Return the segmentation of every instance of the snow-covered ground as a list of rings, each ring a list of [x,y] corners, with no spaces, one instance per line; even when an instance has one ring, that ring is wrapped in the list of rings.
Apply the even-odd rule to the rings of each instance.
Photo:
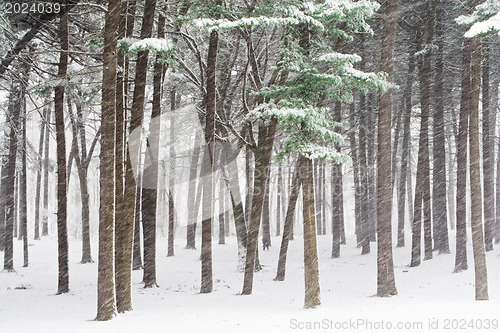
[[[200,279],[199,251],[184,250],[185,239],[177,239],[175,257],[166,258],[166,240],[159,237],[157,259],[157,276],[159,288],[143,289],[141,283],[142,271],[133,271],[133,312],[119,315],[110,322],[95,322],[96,300],[97,263],[80,265],[80,240],[70,240],[70,294],[54,296],[57,286],[57,240],[47,238],[40,241],[30,241],[30,267],[21,268],[22,242],[15,241],[15,273],[0,272],[0,332],[186,332],[277,332],[300,331],[302,327],[307,331],[372,331],[385,329],[400,332],[455,332],[472,332],[471,319],[477,328],[482,324],[481,332],[499,331],[485,328],[489,321],[491,328],[500,318],[500,257],[498,248],[487,254],[490,301],[474,302],[474,279],[472,254],[469,248],[469,271],[453,275],[454,255],[440,255],[418,267],[409,269],[409,247],[395,249],[395,268],[398,296],[387,298],[374,297],[376,289],[376,245],[372,242],[372,254],[360,256],[353,237],[348,237],[348,244],[343,246],[340,259],[330,259],[331,236],[319,236],[320,271],[322,307],[311,310],[303,309],[304,288],[303,279],[303,242],[299,237],[290,243],[286,279],[283,283],[274,281],[280,241],[279,237],[273,237],[270,251],[260,251],[261,262],[264,266],[262,271],[255,274],[254,291],[250,296],[238,295],[241,290],[243,274],[236,271],[237,263],[235,237],[228,238],[227,245],[214,244],[214,293],[204,295],[198,294]],[[97,249],[93,246],[93,258],[97,259]],[[28,289],[15,289],[21,285]]]

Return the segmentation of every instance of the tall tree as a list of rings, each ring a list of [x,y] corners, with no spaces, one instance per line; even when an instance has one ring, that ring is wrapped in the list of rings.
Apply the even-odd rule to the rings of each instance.
[[[488,39],[484,39],[482,50],[483,57],[482,62],[482,123],[482,141],[483,173],[484,203],[484,232],[485,248],[487,252],[493,250],[494,226],[495,215],[494,196],[494,147],[492,143],[492,132],[490,128],[492,121],[490,103],[490,49]]]
[[[219,43],[219,33],[215,30],[210,33],[207,58],[206,79],[206,95],[205,106],[206,110],[205,121],[205,142],[207,146],[204,159],[206,173],[204,173],[202,212],[203,217],[202,222],[202,238],[201,261],[201,286],[200,293],[211,293],[213,289],[212,262],[212,229],[213,207],[212,203],[213,197],[213,170],[214,158],[213,153],[215,145],[215,122],[217,91],[216,73],[217,65],[217,58]],[[222,5],[222,0],[215,0],[214,3],[217,7]]]
[[[157,164],[149,170],[144,169],[143,174],[142,196],[141,199],[144,251],[144,271],[143,280],[145,289],[157,286],[156,279],[156,209],[157,205],[156,188],[156,184],[145,184],[147,179],[157,179]],[[133,96],[130,125],[130,131],[139,130],[142,126],[144,115],[144,109],[149,50],[142,50],[137,54]],[[140,36],[141,40],[152,36],[156,6],[156,1],[150,0],[146,0],[144,7],[144,11]],[[148,171],[154,172],[150,175]]]
[[[48,107],[49,106],[45,105],[42,112],[42,118],[40,122],[40,129],[39,144],[38,155],[37,162],[38,160],[37,171],[35,199],[35,217],[34,239],[39,241],[40,237],[40,209],[41,195],[42,181],[43,161],[43,157],[44,141],[46,126],[48,111]]]
[[[341,233],[341,226],[343,223],[343,199],[342,194],[343,190],[342,173],[342,164],[336,162],[332,162],[332,217],[332,258],[338,258],[340,255]],[[333,111],[333,121],[341,124],[341,107],[342,105],[340,101],[336,101]],[[340,144],[336,144],[336,151],[340,154],[341,149]],[[335,130],[339,132],[339,128]]]
[[[438,254],[446,254],[450,252],[449,248],[448,227],[447,202],[446,160],[445,137],[444,108],[444,37],[445,11],[443,2],[438,2],[437,4],[435,33],[438,47],[435,65],[435,79],[434,88],[436,97],[435,99],[433,117],[433,142],[432,195],[432,216],[434,231],[434,249],[438,251]]]
[[[408,173],[410,141],[412,98],[413,81],[415,66],[415,59],[414,55],[416,52],[417,43],[412,40],[412,47],[408,53],[408,70],[406,78],[406,83],[404,93],[403,130],[400,173],[398,191],[398,218],[397,247],[401,247],[405,246],[405,212],[407,188],[407,178],[412,177]]]
[[[470,155],[469,153],[471,200],[471,225],[473,252],[475,273],[475,300],[489,300],[488,292],[487,273],[485,249],[483,230],[482,197],[481,179],[480,156],[479,123],[479,105],[481,85],[481,43],[479,37],[474,37],[471,41],[471,94],[469,112],[469,143]]]
[[[301,173],[303,160],[300,156],[297,160],[294,173],[292,177],[288,202],[288,206],[286,211],[281,244],[280,248],[277,271],[277,276],[273,279],[276,281],[284,281],[286,269],[286,264],[287,254],[289,242],[291,236],[293,221],[295,214],[296,207],[302,181],[301,177],[303,176]]]
[[[59,264],[58,285],[57,295],[69,292],[68,245],[67,222],[67,184],[66,161],[66,143],[65,132],[64,109],[64,104],[65,86],[60,84],[55,87],[54,107],[56,123],[57,159],[57,223],[58,245],[58,260]],[[58,69],[58,77],[61,83],[66,79],[68,64],[69,39],[68,27],[69,0],[63,0],[61,3],[61,10],[59,26],[61,50]]]
[[[378,133],[377,184],[377,295],[383,297],[397,294],[394,275],[392,248],[392,191],[391,168],[391,133],[393,89],[389,88],[388,90],[380,95],[379,102]],[[394,54],[399,0],[387,0],[385,6],[386,6],[383,26],[381,70],[387,73],[389,81],[393,81],[394,59]]]
[[[6,166],[7,170],[7,174],[5,180],[4,189],[7,194],[5,201],[6,212],[5,219],[5,238],[4,265],[3,269],[10,272],[14,271],[13,258],[14,219],[15,209],[15,196],[14,192],[15,188],[15,181],[18,140],[17,133],[19,126],[19,122],[21,110],[20,105],[20,87],[18,82],[12,84],[9,100],[9,125],[10,129],[9,140],[9,150],[8,161]]]
[[[303,225],[304,241],[304,266],[305,288],[305,295],[304,308],[315,308],[321,304],[320,297],[319,269],[318,260],[318,255],[316,235],[315,218],[314,192],[313,169],[312,159],[305,159],[303,163],[303,170],[301,170],[304,178],[303,183],[303,213],[304,221]]]
[[[116,97],[117,45],[117,33],[120,17],[120,0],[109,0],[105,19],[103,61],[103,73],[101,115],[101,129],[102,127],[100,162],[100,196],[99,219],[99,248],[97,298],[97,313],[96,320],[103,321],[112,319],[116,314],[114,250],[114,202],[115,190],[114,186],[115,162],[114,154],[115,150]]]
[[[20,127],[20,139],[21,169],[19,172],[20,179],[19,180],[19,213],[20,235],[23,241],[23,251],[24,263],[23,267],[28,267],[28,230],[27,187],[27,139],[26,135],[27,119],[27,107],[26,102],[27,96],[27,85],[28,83],[30,66],[28,62],[23,63],[23,74],[21,90],[21,105],[22,111]]]
[[[52,114],[50,106],[49,106],[46,120],[47,119],[45,135],[44,144],[43,170],[43,186],[42,205],[43,209],[42,224],[42,236],[48,236],[48,216],[49,194],[49,185],[50,151],[50,121]]]
[[[459,129],[457,143],[457,166],[456,219],[456,251],[454,272],[459,272],[468,269],[466,245],[467,239],[466,216],[467,212],[466,208],[467,202],[466,198],[467,194],[467,158],[468,160],[467,144],[469,121],[469,110],[471,103],[471,43],[470,39],[465,39],[463,47],[462,56],[461,91],[460,111],[459,120]]]

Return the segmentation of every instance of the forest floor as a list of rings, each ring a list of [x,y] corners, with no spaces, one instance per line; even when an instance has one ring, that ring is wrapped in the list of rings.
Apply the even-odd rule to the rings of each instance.
[[[396,281],[399,295],[391,298],[374,297],[376,290],[376,244],[372,242],[372,252],[362,257],[353,237],[348,237],[348,245],[343,245],[340,259],[330,259],[331,236],[319,236],[320,275],[322,304],[320,308],[309,310],[303,308],[304,293],[303,270],[303,243],[300,237],[290,243],[286,278],[284,282],[273,282],[279,250],[280,238],[273,237],[271,250],[259,253],[263,270],[255,274],[253,294],[249,296],[240,296],[243,274],[237,271],[236,243],[234,237],[227,238],[227,245],[213,244],[214,293],[199,295],[200,277],[199,251],[183,249],[186,240],[178,238],[174,257],[166,257],[166,239],[159,238],[157,257],[157,281],[160,288],[142,289],[142,271],[133,271],[133,312],[119,315],[110,322],[95,322],[96,302],[97,263],[79,265],[81,246],[79,240],[70,240],[70,294],[56,296],[57,282],[57,239],[46,238],[40,241],[30,241],[30,267],[20,267],[22,255],[22,242],[15,241],[15,273],[0,272],[0,332],[137,332],[286,332],[315,327],[315,331],[357,331],[392,330],[398,332],[473,332],[483,325],[482,331],[495,331],[485,328],[489,320],[500,320],[500,247],[487,254],[490,301],[474,302],[474,278],[472,252],[469,247],[469,270],[458,274],[453,273],[454,255],[438,255],[416,268],[408,268],[410,247],[394,249]],[[94,243],[93,258],[97,260],[97,251]]]

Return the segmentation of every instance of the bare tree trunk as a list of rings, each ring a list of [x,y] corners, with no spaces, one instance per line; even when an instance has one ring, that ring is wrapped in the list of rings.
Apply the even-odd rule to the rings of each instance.
[[[454,272],[459,272],[468,269],[466,245],[467,240],[466,217],[467,212],[466,207],[467,185],[467,136],[469,124],[469,110],[471,103],[471,52],[472,52],[470,39],[465,39],[462,54],[462,74],[460,111],[459,130],[457,144],[457,170],[456,217],[456,252]]]
[[[40,124],[39,148],[38,151],[38,162],[37,171],[35,199],[35,218],[34,239],[39,241],[40,237],[40,211],[41,191],[42,183],[43,161],[43,152],[44,144],[45,130],[47,126],[46,124],[48,121],[47,117],[48,113],[48,106],[44,106],[42,113],[42,118]],[[0,216],[4,216],[3,215],[0,209]]]
[[[151,169],[146,170],[146,163],[143,172],[143,178],[141,202],[141,210],[143,229],[144,255],[144,271],[143,280],[145,289],[157,286],[156,279],[156,214],[157,200],[155,178],[157,181],[157,160],[153,160],[157,155],[152,153]],[[142,127],[144,112],[145,94],[149,51],[142,51],[138,53],[136,63],[136,73],[134,81],[134,87],[130,128],[131,132]],[[156,1],[150,0],[145,1],[140,38],[142,39],[151,37],[154,23],[154,17],[156,6]]]
[[[391,130],[393,93],[393,89],[390,89],[379,96],[378,137],[377,174],[377,288],[377,294],[380,298],[397,294],[394,275],[392,247],[392,198],[391,161]],[[396,35],[398,11],[398,0],[388,0],[386,4],[383,30],[381,64],[381,71],[388,73],[389,82],[393,80],[394,58],[394,52]]]
[[[20,105],[20,88],[17,84],[13,84],[11,90],[9,101],[9,121],[10,125],[9,144],[9,153],[6,167],[7,169],[7,175],[5,179],[5,185],[4,190],[7,195],[5,199],[6,212],[5,221],[5,240],[4,265],[3,269],[10,272],[14,272],[13,259],[13,248],[15,204],[16,196],[15,198],[16,165],[18,142],[17,132],[19,127],[19,122],[21,110]]]
[[[119,55],[116,60],[119,68],[125,69],[116,73],[116,110],[115,115],[116,119],[115,136],[116,145],[115,150],[115,206],[115,219],[116,223],[115,234],[115,284],[117,312],[122,313],[132,310],[131,288],[131,269],[138,263],[134,261],[134,232],[136,183],[134,179],[130,153],[126,146],[126,126],[125,119],[127,114],[128,78],[128,59],[123,55]],[[128,37],[132,36],[135,17],[136,1],[130,1],[121,4],[118,26],[118,38]],[[140,268],[140,243],[139,245],[139,264]]]
[[[19,212],[20,236],[23,240],[23,256],[24,262],[23,267],[28,267],[29,262],[28,253],[28,222],[27,211],[28,213],[27,204],[27,160],[26,162],[27,148],[26,130],[27,122],[27,115],[26,102],[27,86],[29,78],[29,71],[30,65],[26,62],[23,66],[23,79],[21,91],[21,105],[22,111],[20,127],[21,127],[21,142],[20,146],[21,160],[21,166],[19,184]]]
[[[101,129],[102,127],[100,162],[100,196],[99,219],[99,250],[98,273],[98,303],[96,320],[103,321],[112,319],[116,314],[115,284],[114,237],[115,228],[114,224],[115,168],[115,148],[116,102],[117,57],[116,53],[117,41],[117,34],[120,18],[120,0],[110,0],[106,16],[104,32],[103,75],[101,117]]]
[[[297,200],[300,192],[300,187],[302,183],[302,176],[301,171],[303,167],[303,162],[306,158],[299,154],[296,164],[290,188],[290,192],[286,214],[284,223],[283,232],[280,250],[277,270],[277,274],[274,280],[277,281],[284,281],[285,277],[286,267],[287,252],[294,218],[297,204]]]
[[[173,112],[176,108],[176,91],[172,89],[170,98],[171,100],[171,111],[172,113],[170,119],[170,148],[169,156],[170,164],[169,162],[170,175],[169,179],[168,200],[168,245],[167,256],[173,256],[174,254],[175,223],[174,202],[174,180],[176,168],[175,136],[175,116]]]
[[[204,159],[206,173],[204,173],[203,195],[202,222],[201,283],[200,293],[211,293],[213,289],[212,262],[212,229],[213,207],[212,203],[213,197],[213,171],[214,159],[213,152],[215,139],[216,90],[217,88],[216,77],[217,57],[219,38],[217,31],[211,31],[207,59],[207,67],[206,72],[207,76],[206,89],[207,93],[206,96],[205,135],[205,141],[207,145],[207,150]],[[215,2],[219,5],[219,0]]]
[[[482,113],[483,111],[482,124],[483,172],[484,200],[484,229],[485,251],[493,251],[494,225],[495,216],[494,179],[494,146],[492,143],[490,124],[492,124],[490,104],[490,79],[489,48],[488,41],[484,39],[483,48],[483,60],[482,71],[483,75],[482,82]]]
[[[67,223],[67,186],[66,163],[66,145],[65,132],[64,109],[64,100],[65,88],[63,85],[55,86],[55,110],[56,126],[57,156],[57,201],[58,205],[57,212],[58,250],[59,271],[58,278],[58,287],[57,294],[61,294],[69,292],[68,246]],[[60,29],[61,45],[62,52],[60,54],[58,78],[64,82],[67,73],[69,44],[68,39],[68,0],[61,1],[61,12],[59,28]]]
[[[352,163],[353,167],[353,173],[355,204],[354,212],[355,214],[355,229],[356,241],[357,247],[360,247],[362,243],[361,236],[361,190],[360,172],[357,142],[356,141],[356,135],[357,129],[355,117],[355,104],[354,102],[350,104],[349,115],[349,121],[350,129],[349,133],[350,153]]]
[[[277,119],[273,118],[268,125],[264,124],[259,124],[258,146],[255,152],[255,166],[254,183],[252,197],[252,207],[248,231],[246,258],[244,280],[242,295],[248,295],[252,293],[253,285],[253,278],[257,253],[258,234],[260,229],[262,209],[265,189],[267,170],[270,166],[272,151],[274,142],[275,132],[277,124]]]
[[[482,200],[480,157],[479,122],[479,104],[481,84],[481,43],[479,37],[476,37],[471,40],[471,87],[470,110],[469,141],[470,156],[469,154],[471,194],[471,226],[473,251],[475,274],[475,300],[489,300],[488,292],[487,273],[485,246],[483,231]]]
[[[269,206],[270,202],[270,179],[271,167],[267,171],[265,191],[263,202],[262,221],[262,236],[263,250],[266,250],[271,245],[270,218],[270,212],[269,214],[270,208]]]
[[[378,199],[376,183],[376,176],[375,169],[377,161],[377,157],[380,153],[376,151],[375,136],[376,129],[373,124],[377,124],[376,106],[373,92],[367,95],[367,124],[369,124],[366,128],[366,138],[367,160],[368,191],[368,203],[367,201],[369,237],[372,242],[376,241],[376,225],[378,220],[377,215],[377,201]],[[389,150],[389,158],[391,152]]]
[[[200,156],[200,138],[197,134],[194,141],[194,149],[191,158],[189,175],[188,194],[188,198],[195,198],[197,189],[201,188],[201,183],[198,183],[198,168]],[[196,200],[190,199],[192,200],[188,200],[188,214],[186,242],[186,249],[196,249],[195,242],[196,231],[197,221],[197,214],[195,214],[195,206]]]
[[[446,254],[450,253],[449,246],[447,204],[446,157],[445,140],[444,113],[444,83],[443,79],[444,61],[444,42],[443,38],[444,10],[440,4],[436,16],[436,35],[438,47],[435,71],[435,86],[434,90],[436,94],[435,105],[433,116],[433,170],[432,193],[432,214],[434,230],[434,249],[438,251],[438,254]]]
[[[416,53],[415,47],[412,47],[409,52],[408,71],[406,81],[406,85],[404,93],[404,102],[403,127],[402,149],[401,156],[401,163],[398,192],[398,226],[397,247],[405,247],[405,214],[406,202],[407,182],[407,178],[412,177],[408,173],[410,141],[410,128],[411,120],[412,98],[413,75],[415,68],[415,60],[414,53]]]
[[[332,162],[332,190],[331,188],[332,197],[332,258],[338,258],[340,255],[341,231],[341,226],[343,223],[343,200],[342,194],[343,190],[342,181],[342,166],[340,163]],[[337,101],[334,106],[333,121],[337,123],[341,123],[341,102]],[[339,144],[336,144],[336,150],[340,153],[341,149]]]
[[[44,145],[43,170],[43,188],[42,205],[43,209],[42,224],[42,236],[48,236],[48,192],[49,170],[50,144],[50,121],[52,113],[49,105],[46,120],[46,127]]]
[[[218,220],[219,226],[218,228],[219,244],[225,244],[225,208],[226,210],[225,203],[225,197],[224,186],[225,188],[224,179],[220,176],[219,183],[219,193]]]
[[[142,186],[141,187],[142,172],[138,171],[137,179],[137,183],[138,183],[134,189],[135,195],[134,194],[135,200],[132,204],[132,200],[127,200],[130,201],[130,207],[133,203],[134,211],[134,224],[133,247],[133,270],[139,270],[143,268],[142,260],[141,241],[141,208]],[[131,153],[127,152],[127,160],[130,160],[130,154]],[[134,178],[133,180],[133,173],[130,181],[134,180],[134,183],[136,183]],[[127,183],[125,186],[125,191],[127,191]],[[127,201],[127,208],[129,204]],[[132,166],[129,167],[132,168]]]
[[[314,193],[313,168],[312,160],[306,159],[303,163],[304,166],[303,171],[303,211],[304,221],[303,225],[304,233],[304,266],[305,288],[305,297],[304,308],[313,308],[317,307],[321,304],[320,299],[319,267],[318,262],[317,239],[316,240]]]
[[[5,244],[6,218],[5,220],[6,214],[6,200],[8,193],[6,190],[7,178],[8,171],[7,167],[8,163],[8,147],[4,147],[7,151],[7,155],[0,158],[1,164],[2,162],[2,167],[0,177],[0,251],[5,251]],[[4,131],[4,137],[6,138],[10,137],[7,131],[7,125]]]
[[[367,126],[365,117],[366,97],[363,93],[360,97],[360,107],[359,142],[359,157],[361,180],[361,203],[360,207],[361,213],[361,246],[362,250],[360,254],[364,255],[370,253],[370,238],[368,214],[368,176],[367,169],[366,126]]]
[[[281,233],[281,216],[282,204],[283,198],[282,200],[283,182],[283,177],[282,173],[283,171],[282,164],[281,160],[278,164],[277,186],[276,203],[276,231],[275,235],[280,237]]]

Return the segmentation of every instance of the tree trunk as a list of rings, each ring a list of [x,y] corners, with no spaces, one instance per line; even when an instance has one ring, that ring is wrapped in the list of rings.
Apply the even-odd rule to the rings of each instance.
[[[86,141],[86,129],[84,123],[83,114],[81,105],[76,105],[77,115],[77,123],[80,134],[81,148],[81,154],[80,163],[77,162],[81,194],[82,216],[82,257],[81,262],[82,264],[89,263],[93,263],[91,254],[90,231],[90,199],[88,185],[88,170],[89,164],[92,158],[94,143],[89,152],[87,154]],[[100,135],[98,131],[95,140]]]
[[[482,198],[480,158],[479,121],[479,104],[481,84],[481,45],[479,37],[475,37],[471,41],[471,94],[469,112],[470,121],[469,130],[469,142],[470,156],[469,154],[471,197],[471,226],[473,251],[475,274],[475,300],[488,300],[487,268],[486,263],[485,245],[483,233]]]
[[[269,246],[271,246],[270,217],[270,175],[271,171],[270,168],[267,171],[265,191],[263,202],[262,221],[262,238],[263,250],[269,249]]]
[[[286,269],[286,263],[288,246],[289,242],[296,208],[297,204],[297,200],[300,193],[300,187],[302,183],[301,174],[303,167],[303,163],[306,158],[299,154],[296,164],[290,188],[290,192],[286,214],[284,223],[283,232],[280,250],[277,270],[277,274],[274,280],[277,281],[284,281]]]
[[[252,202],[248,232],[244,282],[242,293],[244,295],[252,294],[254,269],[255,267],[259,229],[260,229],[262,209],[265,189],[267,170],[270,166],[272,151],[274,142],[275,132],[277,124],[277,119],[273,118],[268,125],[263,123],[259,124],[258,146],[255,152],[255,163],[254,184],[251,202]]]
[[[450,253],[449,247],[448,228],[447,201],[446,159],[445,138],[444,115],[444,83],[443,79],[444,61],[444,42],[443,38],[444,10],[443,5],[439,5],[436,16],[436,35],[438,47],[435,70],[435,81],[434,90],[436,95],[435,104],[433,115],[433,166],[432,199],[432,215],[434,230],[434,249],[438,251],[438,254],[446,254]]]
[[[316,240],[314,193],[313,168],[312,160],[306,159],[303,163],[303,176],[304,178],[302,182],[303,186],[303,211],[304,221],[303,225],[304,233],[304,265],[305,287],[305,297],[304,308],[313,308],[317,307],[321,304],[320,299],[319,267],[318,262],[317,239]]]
[[[213,166],[214,158],[213,153],[215,142],[215,121],[217,90],[216,76],[217,60],[219,37],[217,31],[211,31],[207,59],[207,67],[206,72],[207,76],[206,89],[207,92],[206,97],[205,136],[205,141],[207,145],[207,150],[204,159],[205,167],[203,191],[202,243],[201,262],[201,286],[200,293],[211,293],[213,289],[212,262],[212,229],[213,207],[212,203],[213,197]]]
[[[350,129],[349,133],[350,153],[353,169],[354,192],[355,206],[354,210],[355,216],[355,229],[356,241],[357,247],[360,247],[362,243],[361,236],[361,194],[360,169],[359,164],[358,149],[356,141],[356,133],[355,106],[354,102],[350,104],[349,117],[349,123]]]
[[[10,125],[9,144],[9,152],[7,164],[7,174],[5,180],[5,185],[4,189],[6,194],[5,203],[6,214],[5,219],[5,236],[4,267],[3,269],[10,272],[14,272],[13,259],[13,249],[15,204],[16,196],[15,198],[16,165],[18,142],[17,132],[19,128],[19,122],[21,110],[20,103],[20,90],[18,85],[13,83],[9,100],[9,121]]]
[[[342,194],[343,190],[342,181],[342,166],[340,163],[332,162],[332,190],[331,188],[332,197],[332,258],[338,258],[340,255],[341,231],[341,226],[343,223],[343,198]],[[341,102],[337,101],[334,106],[333,121],[337,123],[341,123]],[[341,149],[339,144],[336,144],[336,149],[339,154]],[[335,130],[339,133],[339,129]]]
[[[189,174],[188,194],[188,198],[195,198],[196,194],[197,188],[201,188],[201,183],[198,183],[198,168],[200,156],[200,138],[197,134],[194,141],[194,147],[193,152],[191,158]],[[196,249],[196,241],[195,239],[196,235],[197,217],[195,214],[195,206],[196,200],[190,199],[192,200],[188,200],[188,214],[186,242],[186,249]]]
[[[28,219],[27,215],[28,211],[27,206],[27,156],[27,140],[26,136],[27,116],[26,101],[27,87],[27,83],[29,79],[29,64],[25,63],[23,66],[23,75],[21,93],[21,101],[22,113],[20,126],[21,128],[21,165],[19,185],[19,212],[20,236],[23,240],[23,256],[24,262],[23,267],[28,267],[29,262],[28,253]]]
[[[141,204],[141,210],[143,229],[144,255],[144,271],[143,280],[145,289],[157,286],[156,279],[156,213],[157,201],[155,180],[157,180],[157,160],[153,160],[157,156],[150,151],[153,157],[151,168],[147,171],[146,162],[143,172]],[[147,72],[149,51],[141,51],[137,54],[136,65],[136,73],[134,81],[134,87],[131,118],[130,128],[130,132],[137,129],[139,130],[142,126],[144,115],[145,92],[147,81]],[[150,0],[146,0],[144,10],[140,38],[143,39],[151,37],[154,23],[154,17],[156,6],[156,1]],[[156,149],[153,143],[152,148]],[[145,145],[149,148],[149,143]]]
[[[6,190],[7,179],[8,151],[8,147],[4,147],[7,151],[7,156],[5,157],[2,156],[0,160],[2,164],[0,179],[0,251],[5,251],[5,236],[6,226],[5,222],[6,212],[6,200],[8,193]],[[6,138],[10,137],[7,131],[7,125],[4,131],[4,137]]]
[[[376,128],[372,124],[377,123],[376,107],[373,93],[369,93],[367,96],[367,124],[369,124],[366,128],[366,138],[367,160],[368,193],[368,201],[367,205],[368,215],[368,224],[370,241],[376,241],[376,225],[378,220],[377,217],[377,199],[378,201],[376,182],[376,176],[375,172],[377,160],[376,156],[381,153],[376,151],[375,136]],[[389,150],[389,158],[391,153]],[[391,116],[392,118],[392,111]]]
[[[218,222],[219,226],[218,228],[219,244],[225,244],[225,208],[226,210],[225,203],[225,196],[224,189],[225,185],[224,183],[224,179],[221,177],[219,180],[219,195],[218,218]]]
[[[57,222],[58,244],[58,259],[59,263],[58,286],[57,294],[69,293],[68,249],[67,220],[67,186],[66,163],[66,145],[65,132],[64,109],[64,100],[65,88],[63,85],[55,86],[55,110],[56,126],[57,156]],[[64,80],[67,73],[69,44],[68,39],[68,0],[62,1],[59,30],[60,28],[61,47],[62,51],[60,55],[58,74],[59,80]]]
[[[377,290],[377,295],[381,297],[391,296],[397,294],[394,276],[392,248],[392,191],[391,168],[391,132],[393,89],[390,89],[380,95],[379,104],[378,131],[377,179]],[[396,27],[398,12],[398,0],[388,0],[386,3],[386,14],[384,18],[382,46],[381,67],[382,71],[388,73],[388,77],[389,81],[393,81],[394,58],[394,51],[396,35]]]
[[[114,201],[115,191],[114,187],[115,179],[115,143],[116,107],[117,49],[117,34],[121,9],[119,0],[110,0],[105,20],[104,35],[103,72],[101,118],[101,126],[102,130],[100,160],[100,196],[99,219],[99,249],[98,272],[98,303],[96,320],[103,321],[112,319],[116,314],[114,244]]]
[[[492,142],[492,135],[490,127],[492,121],[490,103],[490,75],[489,50],[488,41],[484,39],[483,56],[483,65],[482,70],[483,74],[482,83],[482,125],[483,171],[484,201],[484,229],[485,251],[493,251],[494,225],[495,216],[494,179],[494,150]]]
[[[43,188],[42,205],[43,209],[42,224],[42,236],[48,236],[48,199],[49,201],[48,192],[49,173],[50,141],[50,121],[52,113],[49,105],[47,116],[47,118],[44,145],[43,175]]]
[[[35,218],[34,239],[39,241],[40,237],[40,212],[41,190],[42,183],[43,161],[43,152],[44,144],[45,130],[47,126],[46,124],[48,121],[47,117],[48,115],[48,106],[44,106],[42,113],[42,118],[40,124],[39,148],[38,151],[38,160],[37,171],[35,199]],[[0,210],[0,216],[4,216],[1,209]],[[0,240],[1,238],[1,232],[0,234]],[[1,226],[2,221],[0,225]]]
[[[402,151],[401,152],[401,163],[398,192],[398,220],[397,247],[405,247],[405,210],[406,204],[407,178],[412,177],[408,174],[410,139],[411,112],[412,106],[412,97],[413,75],[415,68],[415,60],[414,53],[416,53],[415,47],[412,47],[408,54],[409,58],[408,63],[408,71],[406,79],[406,85],[404,93],[404,103],[403,126]]]
[[[276,231],[275,235],[280,237],[281,233],[281,217],[282,203],[283,177],[282,173],[283,171],[282,164],[281,160],[278,164],[277,186],[276,203]]]
[[[468,269],[466,245],[467,237],[466,217],[467,213],[466,207],[467,203],[467,161],[468,157],[467,152],[467,142],[469,122],[469,110],[471,103],[471,70],[470,66],[471,62],[471,43],[470,39],[465,39],[464,42],[462,54],[461,95],[459,122],[459,130],[457,144],[457,179],[456,206],[456,252],[454,272],[459,272]]]
[[[364,110],[366,106],[366,96],[361,93],[360,100],[360,105],[359,144],[359,157],[361,180],[361,203],[360,207],[361,213],[361,226],[360,230],[361,234],[361,246],[362,250],[360,254],[364,255],[370,253],[370,238],[368,214],[368,184],[367,159],[366,136],[366,111]]]

